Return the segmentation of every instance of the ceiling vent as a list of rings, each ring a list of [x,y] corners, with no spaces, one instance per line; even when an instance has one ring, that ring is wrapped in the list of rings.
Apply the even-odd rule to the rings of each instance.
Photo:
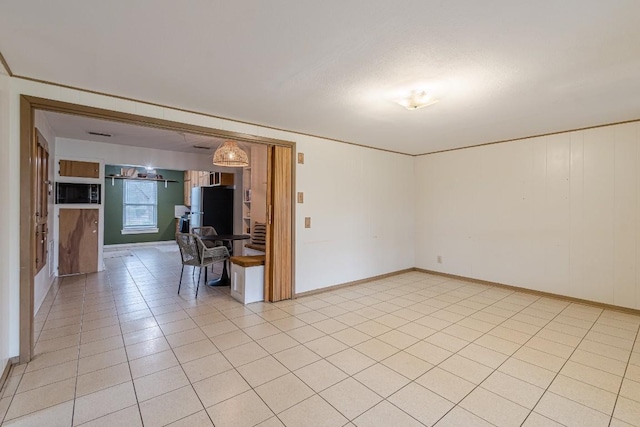
[[[97,132],[92,131],[88,131],[88,134],[96,136],[108,137],[108,138],[112,137],[112,134]]]
[[[193,145],[193,148],[206,150],[210,150],[211,148],[212,147],[208,147],[199,145]]]

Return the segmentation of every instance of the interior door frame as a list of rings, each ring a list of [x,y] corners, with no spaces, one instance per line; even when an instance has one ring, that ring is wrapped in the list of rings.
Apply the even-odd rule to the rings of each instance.
[[[212,128],[133,114],[25,95],[20,95],[20,212],[29,214],[20,216],[20,326],[19,363],[25,363],[31,360],[33,348],[34,286],[33,262],[35,258],[35,235],[31,231],[35,225],[34,161],[35,157],[35,110],[41,110],[76,115],[180,132],[185,132],[219,138],[226,138],[242,142],[288,147],[292,149],[291,164],[292,189],[295,189],[295,160],[296,146],[295,142]],[[291,296],[295,295],[295,191],[291,191],[291,212],[291,276]]]

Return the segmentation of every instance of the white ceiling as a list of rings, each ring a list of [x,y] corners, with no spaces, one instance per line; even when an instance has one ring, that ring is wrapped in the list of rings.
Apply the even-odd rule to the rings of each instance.
[[[0,49],[14,74],[265,125],[414,154],[640,118],[640,0],[549,0],[527,1],[420,0],[395,2],[386,0],[315,1],[311,0],[234,1],[196,0],[186,3],[169,0],[109,1],[64,0],[52,1],[3,0],[0,4]],[[390,101],[401,90],[420,86],[435,87],[441,102],[420,110],[408,111]]]
[[[216,149],[225,139],[172,131],[150,127],[133,125],[124,123],[66,114],[51,112],[43,112],[56,137],[123,145],[157,149],[162,150],[194,153],[212,156]],[[110,137],[93,135],[88,132],[95,132],[112,135]],[[249,144],[238,142],[241,147],[247,148]],[[193,147],[195,145],[209,148],[207,149]]]

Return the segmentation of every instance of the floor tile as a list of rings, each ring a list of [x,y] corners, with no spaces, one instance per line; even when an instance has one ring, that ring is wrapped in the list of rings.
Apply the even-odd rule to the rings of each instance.
[[[453,374],[438,367],[435,367],[417,379],[416,382],[426,388],[455,403],[459,402],[477,386],[475,384]]]
[[[325,359],[351,376],[361,371],[374,364],[374,360],[353,349],[346,349]]]
[[[219,335],[212,337],[211,336],[211,340],[221,352],[222,351],[248,343],[252,342],[252,339],[242,331],[238,330],[230,333]]]
[[[147,340],[126,347],[127,356],[130,361],[138,358],[147,356],[164,351],[169,350],[170,347],[167,341],[164,337],[161,337],[153,339]]]
[[[592,427],[607,426],[609,422],[610,417],[600,412],[563,397],[550,392],[546,392],[534,409],[534,411],[566,426],[585,427]]]
[[[76,398],[127,382],[131,381],[131,377],[129,365],[127,362],[123,363],[106,368],[94,371],[77,377],[76,390]]]
[[[503,398],[482,388],[477,388],[459,403],[461,407],[489,422],[497,426],[513,426],[520,425],[525,419],[529,412],[529,410],[517,404]]]
[[[288,331],[287,330],[287,335],[288,335],[297,341],[301,343],[305,343],[312,340],[319,338],[326,334],[310,325],[308,325]]]
[[[186,363],[182,365],[185,372],[190,381],[193,383],[234,368],[232,366],[222,354],[217,353],[212,355],[208,356]]]
[[[335,427],[346,425],[347,419],[318,395],[314,395],[279,414],[279,417],[286,426],[302,426]]]
[[[475,343],[471,343],[457,353],[459,355],[475,361],[491,368],[494,369],[498,368],[508,357],[508,356],[493,350],[477,345]]]
[[[636,426],[640,425],[640,403],[636,400],[632,400],[625,397],[620,396],[617,401],[613,416],[618,419]]]
[[[157,353],[130,361],[130,365],[132,376],[134,379],[175,366],[179,364],[174,354],[171,350],[161,352]]]
[[[270,355],[263,358],[244,365],[237,368],[238,371],[242,376],[252,387],[256,387],[288,373],[290,371]]]
[[[558,375],[549,387],[548,390],[553,393],[567,398],[579,403],[607,414],[611,416],[616,400],[616,394],[607,391],[563,375]]]
[[[426,425],[433,425],[451,409],[453,408],[454,404],[438,395],[415,383],[411,383],[388,398],[389,401],[406,412],[410,415]]]
[[[274,414],[253,390],[249,390],[236,396],[215,405],[206,410],[216,426],[227,426],[250,427],[260,423],[274,416]]]
[[[525,421],[522,425],[522,427],[563,427],[563,425],[546,417],[535,412],[531,412],[528,416]]]
[[[5,416],[5,421],[20,417],[65,402],[74,398],[75,378],[72,378],[21,393],[15,395]]]
[[[329,336],[325,336],[312,341],[306,342],[305,346],[323,358],[327,357],[344,350],[350,346],[340,341],[333,336],[336,334]],[[362,334],[368,338],[370,338],[367,334]],[[346,329],[340,332],[348,331],[350,329]]]
[[[321,359],[295,371],[293,373],[316,392],[319,392],[345,379],[348,375],[325,360]]]
[[[439,421],[434,425],[437,427],[490,427],[493,425],[459,406],[457,406],[452,409]]]
[[[197,412],[201,411],[203,407],[198,397],[191,386],[187,386],[180,389],[167,393],[146,401],[140,404],[140,410],[145,427],[151,427],[162,426],[186,417]]]
[[[173,349],[175,355],[179,362],[182,364],[204,357],[217,353],[219,351],[209,339],[204,340],[181,346]]]
[[[175,367],[160,371],[143,377],[137,378],[134,382],[137,400],[141,402],[171,391],[181,388],[190,384],[188,379],[179,365]]]
[[[117,411],[136,404],[136,396],[132,382],[127,382],[116,386],[83,396],[76,400],[74,410],[74,425],[78,425]]]
[[[137,404],[131,406],[90,421],[88,423],[82,424],[82,427],[104,427],[121,426],[142,427],[142,423],[139,408]]]
[[[357,418],[353,421],[356,426],[361,427],[397,426],[410,427],[417,427],[424,426],[420,422],[395,406],[385,400],[380,403]]]
[[[406,352],[399,352],[382,361],[381,363],[408,378],[413,380],[426,372],[434,366],[429,363]]]
[[[280,352],[273,355],[277,360],[290,370],[296,370],[320,359],[320,357],[303,345],[299,345]]]
[[[213,405],[235,396],[252,388],[249,385],[236,370],[230,370],[192,384],[205,409]]]
[[[475,384],[479,384],[492,373],[492,369],[479,363],[455,354],[437,366],[443,369],[462,378]]]
[[[320,396],[344,415],[347,419],[352,420],[372,407],[381,401],[381,397],[357,381],[352,378],[348,378],[320,392]]]
[[[73,401],[70,401],[63,403],[40,410],[9,421],[6,419],[2,426],[15,427],[37,427],[41,426],[54,427],[67,427],[71,425],[73,413]]]
[[[126,362],[127,362],[126,352],[124,347],[80,359],[78,365],[78,372],[80,375]]]
[[[279,333],[257,340],[257,343],[269,353],[271,354],[279,352],[299,345],[299,342],[290,336],[283,332],[279,332]]]
[[[209,414],[203,410],[190,415],[172,423],[168,424],[168,426],[175,427],[215,427],[211,420]]]
[[[494,371],[481,385],[481,387],[511,401],[529,409],[533,409],[545,390],[541,388],[524,381],[498,371]]]
[[[288,374],[260,386],[254,389],[258,394],[267,404],[273,412],[277,414],[289,408],[314,394],[312,390],[293,374]]]
[[[77,361],[73,360],[62,364],[56,365],[36,371],[29,372],[24,374],[19,382],[16,392],[18,393],[30,390],[56,382],[75,377],[77,374]]]
[[[229,362],[235,367],[241,366],[266,356],[269,354],[255,342],[251,342],[229,349],[222,352]]]
[[[378,363],[354,375],[355,379],[369,388],[381,396],[385,398],[394,393],[409,383],[409,379],[397,373],[391,369],[379,363]]]

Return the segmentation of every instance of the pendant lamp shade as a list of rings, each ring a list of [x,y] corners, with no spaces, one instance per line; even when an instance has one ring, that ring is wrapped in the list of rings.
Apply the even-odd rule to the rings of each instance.
[[[225,141],[215,152],[213,158],[213,164],[218,166],[233,167],[245,167],[249,165],[247,153],[238,146],[236,142],[232,141]]]

